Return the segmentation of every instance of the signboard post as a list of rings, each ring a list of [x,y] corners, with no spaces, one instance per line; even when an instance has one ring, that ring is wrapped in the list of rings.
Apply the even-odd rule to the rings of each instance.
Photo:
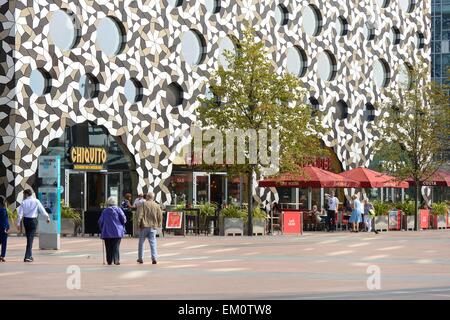
[[[39,159],[39,177],[42,181],[38,189],[38,198],[42,203],[50,218],[50,223],[46,223],[45,219],[40,217],[38,225],[39,237],[39,245],[40,249],[52,249],[56,250],[60,249],[61,210],[60,162],[60,156],[41,156]]]
[[[183,212],[179,211],[169,211],[167,212],[165,229],[174,229],[178,230],[182,229],[183,231],[183,235],[186,235],[186,228],[184,227],[185,221],[183,218]]]
[[[282,233],[285,234],[296,234],[300,235],[303,233],[302,218],[302,212],[298,211],[287,211],[287,210],[282,212]]]
[[[401,211],[399,210],[393,210],[389,212],[389,217],[388,222],[389,226],[389,230],[400,230],[401,226]]]

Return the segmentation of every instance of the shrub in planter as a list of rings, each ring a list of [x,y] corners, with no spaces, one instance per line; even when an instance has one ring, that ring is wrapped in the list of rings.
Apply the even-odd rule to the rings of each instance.
[[[412,229],[414,229],[415,219],[414,213],[415,209],[415,206],[414,201],[407,201],[402,204],[401,205],[401,210],[403,214],[403,218],[402,216],[403,222],[403,229],[407,230]]]
[[[256,234],[260,234],[264,235],[266,230],[266,222],[267,214],[262,210],[258,207],[255,207],[253,211],[252,217],[253,217],[252,221],[253,225],[253,233]],[[245,230],[247,233],[248,227],[247,229],[248,221],[248,214],[246,210],[245,215],[245,221],[246,227],[245,225]]]
[[[74,209],[70,207],[65,205],[64,201],[61,201],[61,234],[77,234],[76,230],[81,226],[82,222],[79,212]]]
[[[245,211],[235,206],[229,206],[221,210],[220,229],[222,235],[235,234],[239,234],[243,235],[244,227],[244,223]]]
[[[373,204],[375,213],[374,222],[374,226],[375,230],[388,230],[389,228],[389,218],[388,214],[389,210],[393,207],[392,204],[390,204],[378,201],[374,201]]]
[[[18,214],[17,209],[13,210],[12,209],[11,207],[7,205],[6,208],[6,209],[8,216],[8,222],[10,226],[10,231],[8,232],[12,232],[13,230],[17,230],[16,227],[17,220],[18,218]]]
[[[212,232],[214,229],[214,222],[212,218],[210,217],[215,217],[217,209],[217,205],[213,203],[206,203],[199,206],[200,212],[200,225],[205,227],[203,228],[207,229],[210,228],[210,223],[212,223]]]
[[[444,201],[439,203],[433,203],[432,206],[432,212],[431,210],[432,216],[432,224],[434,229],[441,228],[446,228],[448,215],[448,210],[447,205]]]

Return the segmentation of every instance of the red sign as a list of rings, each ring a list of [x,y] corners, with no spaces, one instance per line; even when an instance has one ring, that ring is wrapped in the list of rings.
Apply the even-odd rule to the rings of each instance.
[[[331,171],[331,158],[327,157],[308,157],[306,161],[306,165],[308,165],[319,168],[324,170]]]
[[[298,211],[284,211],[282,212],[283,220],[283,234],[301,234],[302,232],[301,218],[302,212]]]
[[[181,229],[182,227],[182,221],[183,213],[181,212],[167,212],[166,229]]]
[[[427,209],[421,209],[419,210],[420,218],[420,228],[423,229],[428,229],[429,227],[429,210]]]

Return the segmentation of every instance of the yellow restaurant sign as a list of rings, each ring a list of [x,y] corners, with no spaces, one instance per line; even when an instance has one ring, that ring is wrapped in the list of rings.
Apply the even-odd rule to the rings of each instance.
[[[106,162],[107,158],[107,154],[105,148],[93,147],[72,147],[69,151],[70,160],[74,165],[74,169],[85,170],[101,170]]]

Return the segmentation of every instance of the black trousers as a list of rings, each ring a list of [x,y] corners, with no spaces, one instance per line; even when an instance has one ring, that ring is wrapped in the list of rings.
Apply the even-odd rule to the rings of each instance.
[[[120,247],[121,238],[108,238],[104,239],[105,243],[106,253],[106,257],[108,265],[110,265],[114,262],[115,264],[120,262],[120,257],[119,253]]]
[[[0,230],[0,236],[1,252],[0,257],[3,257],[3,259],[6,255],[7,243],[8,235],[4,230]]]
[[[335,217],[336,211],[332,210],[328,210],[327,213],[328,230],[334,230],[335,222]]]
[[[24,218],[23,221],[27,242],[25,255],[24,259],[31,259],[32,257],[32,251],[33,243],[36,232],[38,220],[37,218]]]

